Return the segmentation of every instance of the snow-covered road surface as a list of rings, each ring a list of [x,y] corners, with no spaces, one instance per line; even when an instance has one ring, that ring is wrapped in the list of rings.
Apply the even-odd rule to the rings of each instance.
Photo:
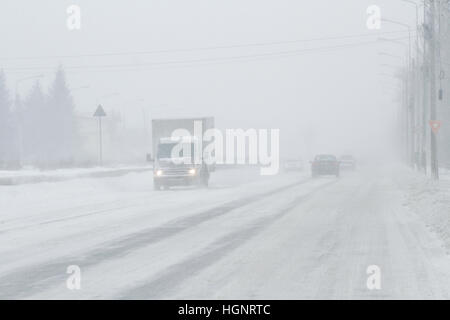
[[[2,187],[0,195],[0,298],[87,299],[117,298],[124,299],[225,299],[376,298],[450,298],[450,257],[437,237],[408,205],[409,172],[405,169],[373,168],[343,174],[341,178],[325,177],[311,179],[308,173],[260,177],[257,169],[219,171],[214,174],[209,190],[182,188],[160,192],[152,191],[151,173],[138,173],[120,177],[97,179],[80,179],[62,182]],[[81,290],[69,290],[66,285],[68,265],[78,265],[81,269]],[[381,290],[369,290],[366,285],[368,275],[366,271],[369,265],[378,265],[381,271]]]

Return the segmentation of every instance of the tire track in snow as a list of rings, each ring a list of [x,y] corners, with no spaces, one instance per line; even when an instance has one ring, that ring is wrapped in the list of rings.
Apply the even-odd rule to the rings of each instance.
[[[307,179],[297,182],[288,184],[266,192],[260,193],[240,199],[231,201],[224,204],[187,217],[174,219],[160,226],[147,228],[139,232],[105,243],[103,247],[96,248],[80,256],[67,257],[62,260],[48,262],[19,269],[18,270],[0,277],[0,299],[19,299],[37,293],[46,289],[58,282],[63,282],[67,279],[66,268],[70,265],[78,265],[82,268],[90,267],[102,262],[128,254],[132,250],[162,241],[209,220],[222,216],[234,210],[255,202],[263,198],[277,194],[289,189],[306,183],[313,180]]]
[[[334,180],[324,184],[301,196],[296,198],[278,211],[277,213],[259,219],[249,226],[229,234],[215,241],[204,251],[170,267],[156,278],[145,284],[131,289],[116,297],[116,299],[163,299],[165,295],[175,290],[184,281],[197,274],[204,269],[212,265],[230,253],[250,240],[273,223],[284,216],[301,203],[312,196],[317,192],[336,183],[338,180]]]

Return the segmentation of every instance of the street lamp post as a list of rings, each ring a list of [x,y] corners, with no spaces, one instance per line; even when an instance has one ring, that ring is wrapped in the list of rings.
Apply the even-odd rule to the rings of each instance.
[[[411,27],[408,25],[394,20],[382,18],[381,21],[383,21],[398,25],[402,26],[407,28],[408,32],[408,48],[409,66],[411,66],[411,57],[412,59],[411,50]]]
[[[410,90],[410,87],[413,81],[409,81],[412,73],[412,65],[411,42],[411,27],[408,25],[401,22],[389,19],[382,18],[381,21],[383,21],[402,26],[408,29],[408,63],[406,83],[406,120],[407,124],[406,128],[407,132],[407,159],[414,168],[415,158],[415,149],[414,126],[414,120],[415,116],[414,107],[410,104],[415,100],[410,96],[414,90]],[[391,41],[404,44],[396,40],[391,40]]]
[[[419,4],[414,1],[410,0],[401,0],[404,2],[412,5],[415,7],[416,27],[416,54],[415,59],[416,71],[417,71],[415,79],[415,91],[420,93],[419,67],[419,57],[420,53],[419,46]],[[418,94],[416,96],[416,105],[415,103],[416,111],[416,120],[415,118],[417,128],[426,127],[425,108],[425,90],[423,90],[422,94],[422,98],[423,102],[420,108],[420,98]],[[419,148],[420,159],[418,162],[418,166],[422,168],[426,173],[426,169],[425,138],[423,133],[418,133],[417,137],[417,141]],[[425,75],[423,69],[423,81],[425,81]],[[425,83],[423,88],[425,89]],[[425,9],[425,3],[424,6]],[[425,45],[424,48],[425,51]]]
[[[408,130],[411,131],[409,134],[411,138],[408,144],[409,152],[408,152],[411,164],[414,168],[415,160],[415,138],[414,131],[415,127],[414,123],[415,115],[414,108],[415,108],[414,98],[409,95],[413,93],[413,90],[409,90],[409,88],[414,82],[409,80],[412,75],[413,68],[412,67],[412,61],[411,38],[411,27],[407,24],[397,21],[389,19],[383,18],[380,20],[383,21],[398,25],[405,27],[408,31],[408,68],[407,83],[406,85],[408,89],[407,98],[407,107],[406,115],[409,126]],[[412,102],[414,105],[411,105]]]
[[[408,62],[406,67],[407,71],[407,74],[405,78],[403,89],[404,97],[405,119],[406,125],[405,124],[406,135],[405,139],[406,145],[406,157],[407,161],[414,165],[414,138],[413,134],[414,128],[414,109],[410,105],[411,98],[410,97],[411,94],[409,76],[410,78],[411,66],[411,54],[410,47],[411,49],[410,40],[408,44],[407,44],[397,39],[392,39],[380,37],[378,40],[381,41],[391,42],[400,45],[404,46],[408,48]],[[386,21],[392,22],[392,20],[383,19]],[[401,23],[397,23],[406,26],[410,29],[408,25],[405,25]]]
[[[435,19],[436,11],[436,5],[435,1],[430,1],[430,9],[431,11],[429,24],[431,36],[430,43],[430,52],[429,50],[430,58],[430,100],[430,120],[436,120],[437,115],[436,104],[436,85],[435,72],[436,66],[435,62],[436,48]],[[437,140],[436,133],[431,129],[430,136],[430,161],[432,178],[438,181],[439,177],[439,170],[437,154]]]

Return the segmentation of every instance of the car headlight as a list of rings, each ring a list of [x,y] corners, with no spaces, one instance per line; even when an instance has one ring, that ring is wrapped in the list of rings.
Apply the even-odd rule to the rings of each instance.
[[[162,176],[163,172],[162,170],[158,170],[155,172],[156,176]]]
[[[196,173],[196,169],[194,168],[190,169],[189,169],[188,173],[191,175],[195,175]]]

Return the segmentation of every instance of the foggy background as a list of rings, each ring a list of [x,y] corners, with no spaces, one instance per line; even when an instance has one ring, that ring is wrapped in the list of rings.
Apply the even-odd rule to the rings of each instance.
[[[238,0],[0,0],[0,299],[219,299],[448,299],[450,295],[450,22],[450,2],[446,0]],[[192,139],[181,139],[184,150],[166,137],[176,128],[193,126],[200,117],[204,130],[215,125],[219,129],[279,129],[281,153],[278,172],[277,154],[270,154],[271,165],[265,164],[262,145],[258,165],[209,163],[212,152]],[[72,4],[81,7],[81,30],[69,30],[67,24]],[[381,10],[381,29],[368,29],[368,8],[376,4]],[[94,113],[100,103],[105,108],[101,131]],[[200,163],[189,163],[189,151],[203,151]],[[153,139],[156,156],[148,157]],[[310,162],[316,154],[332,154]],[[236,152],[234,160],[241,160],[243,155]]]
[[[298,157],[308,161],[314,153],[352,153],[359,157],[392,155],[397,140],[393,139],[393,131],[397,122],[398,104],[395,100],[396,80],[379,74],[395,71],[381,68],[380,63],[401,66],[401,62],[380,56],[381,51],[404,57],[405,48],[388,42],[377,41],[378,37],[395,38],[408,37],[404,28],[383,22],[380,30],[369,30],[366,25],[368,5],[380,5],[382,16],[413,25],[414,10],[400,1],[350,1],[246,0],[210,1],[206,0],[172,1],[50,1],[2,1],[0,37],[0,67],[4,72],[12,101],[16,92],[25,100],[36,80],[19,81],[24,78],[41,74],[40,85],[46,94],[52,85],[58,66],[62,66],[74,102],[77,125],[84,144],[79,162],[96,161],[97,125],[92,115],[100,102],[108,115],[104,158],[109,161],[140,161],[150,149],[149,126],[151,118],[195,116],[214,116],[217,128],[280,128],[281,157]],[[66,8],[73,3],[81,7],[81,30],[68,31]]]

